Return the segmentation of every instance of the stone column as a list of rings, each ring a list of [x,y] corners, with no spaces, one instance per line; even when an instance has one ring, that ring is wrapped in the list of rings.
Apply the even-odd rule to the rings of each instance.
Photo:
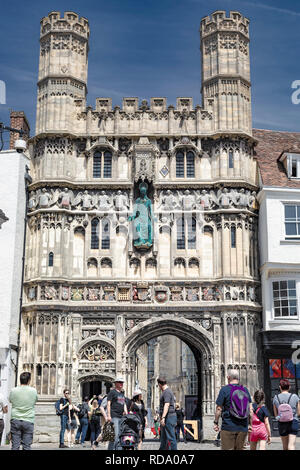
[[[78,379],[78,364],[79,362],[78,357],[78,353],[79,345],[81,337],[81,327],[82,319],[80,314],[71,313],[72,325],[72,344],[71,348],[72,352],[72,382],[71,386],[72,390],[72,398],[78,400],[79,400]]]

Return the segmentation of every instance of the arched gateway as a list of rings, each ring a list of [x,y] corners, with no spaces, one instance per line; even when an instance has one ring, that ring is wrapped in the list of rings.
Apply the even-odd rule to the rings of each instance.
[[[127,393],[131,395],[135,385],[135,374],[134,363],[136,350],[145,343],[154,338],[166,335],[174,335],[188,345],[192,351],[196,361],[198,373],[198,405],[197,414],[199,417],[213,412],[213,406],[215,386],[215,377],[219,377],[219,371],[215,374],[215,363],[214,358],[220,356],[219,351],[215,352],[212,334],[199,325],[189,320],[172,315],[165,315],[165,318],[151,318],[148,320],[140,323],[130,331],[124,342],[122,357],[122,368],[126,378],[126,385]],[[219,370],[219,365],[217,362],[216,366]],[[221,345],[217,343],[217,349]]]

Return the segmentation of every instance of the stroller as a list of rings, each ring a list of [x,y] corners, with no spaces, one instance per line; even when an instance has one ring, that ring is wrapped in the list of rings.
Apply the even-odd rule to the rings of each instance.
[[[141,422],[138,416],[134,414],[127,414],[122,417],[120,422],[119,433],[119,439],[117,448],[121,450],[136,450],[139,442],[140,433],[141,427]]]

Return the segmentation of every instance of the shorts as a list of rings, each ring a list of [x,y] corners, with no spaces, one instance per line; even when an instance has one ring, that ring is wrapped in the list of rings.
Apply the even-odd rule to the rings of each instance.
[[[264,430],[252,431],[250,435],[249,441],[252,442],[267,441],[268,437],[266,430],[266,429]]]
[[[66,428],[68,431],[77,429],[78,426],[76,420],[72,420],[71,422],[67,421]]]
[[[297,435],[299,428],[299,423],[297,419],[293,419],[293,421],[287,422],[278,422],[278,428],[280,436],[285,437],[283,436],[294,435],[298,436]]]

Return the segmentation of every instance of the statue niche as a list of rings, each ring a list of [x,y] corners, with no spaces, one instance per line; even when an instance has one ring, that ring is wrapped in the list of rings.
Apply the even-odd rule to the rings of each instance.
[[[133,213],[127,220],[132,221],[133,243],[136,248],[140,250],[146,250],[150,248],[153,244],[153,225],[154,219],[152,203],[150,199],[147,195],[148,186],[146,182],[142,182],[139,186],[140,196],[136,199],[134,204]]]

